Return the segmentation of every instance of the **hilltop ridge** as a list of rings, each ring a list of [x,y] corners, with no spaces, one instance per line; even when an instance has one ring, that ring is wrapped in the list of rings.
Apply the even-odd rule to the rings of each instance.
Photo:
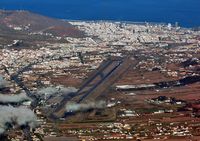
[[[55,36],[63,36],[78,37],[82,37],[84,34],[72,25],[66,21],[52,18],[37,14],[27,11],[10,11],[0,10],[0,26],[6,28],[23,31],[24,32],[38,32],[49,33]]]

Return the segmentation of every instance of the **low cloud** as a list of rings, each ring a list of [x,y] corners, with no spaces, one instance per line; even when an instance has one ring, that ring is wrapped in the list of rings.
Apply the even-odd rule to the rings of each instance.
[[[21,94],[10,95],[4,94],[0,94],[0,103],[6,103],[4,104],[9,103],[20,103],[25,101],[29,101],[32,100],[28,97],[27,96],[25,93],[21,93]]]
[[[104,101],[98,101],[96,102],[83,103],[79,104],[70,102],[66,105],[66,112],[73,112],[86,111],[92,109],[102,109],[106,107],[106,102]]]
[[[49,97],[57,95],[66,94],[77,92],[77,89],[73,87],[65,87],[59,86],[61,87],[48,87],[40,89],[36,92],[40,97],[44,99],[48,99]]]
[[[5,106],[0,106],[0,135],[2,134],[6,131],[11,128],[18,128],[22,126],[29,126],[31,128],[36,128],[38,124],[37,122],[37,118],[35,114],[29,109],[25,107],[19,107]]]

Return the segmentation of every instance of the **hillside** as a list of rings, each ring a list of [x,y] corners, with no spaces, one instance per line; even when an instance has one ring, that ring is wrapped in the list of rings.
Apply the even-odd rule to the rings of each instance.
[[[66,21],[55,19],[47,17],[37,14],[26,11],[8,11],[0,10],[0,31],[4,30],[2,29],[9,30],[7,29],[12,29],[20,31],[27,33],[36,33],[40,32],[45,33],[50,33],[55,36],[62,36],[79,37],[83,37],[84,35],[84,33],[75,28],[75,27]]]

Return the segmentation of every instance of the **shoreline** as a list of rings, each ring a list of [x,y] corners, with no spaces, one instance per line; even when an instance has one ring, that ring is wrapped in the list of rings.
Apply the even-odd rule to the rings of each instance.
[[[124,20],[119,21],[115,20],[117,21],[113,20],[78,20],[64,19],[60,19],[67,22],[79,22],[94,23],[102,23],[104,22],[118,24],[127,24],[138,25],[142,25],[147,26],[147,24],[150,26],[165,26],[165,27],[169,25],[167,24],[171,24],[172,29],[173,28],[176,28],[176,25],[171,23],[157,22],[142,22],[126,21],[122,21]],[[199,28],[200,26],[198,27],[191,27],[177,26],[177,28],[187,30],[191,30],[195,28]]]
[[[139,21],[123,20],[105,20],[107,19],[103,20],[104,19],[98,20],[86,20],[76,19],[78,20],[74,19],[67,19],[66,17],[66,19],[54,17],[47,15],[42,14],[38,12],[34,12],[29,10],[16,10],[4,9],[0,9],[0,13],[2,11],[6,11],[10,12],[14,11],[19,12],[29,12],[31,13],[40,15],[55,19],[62,20],[68,22],[81,22],[94,23],[107,22],[111,23],[128,24],[141,25],[145,25],[147,24],[155,26],[155,25],[168,26],[168,24],[171,24],[172,27],[176,27],[176,23],[170,22],[157,22],[143,21]],[[198,26],[182,26],[181,27],[181,23],[177,22],[179,24],[178,27],[182,29],[190,29],[190,30],[195,28],[199,28],[200,26],[200,25]]]

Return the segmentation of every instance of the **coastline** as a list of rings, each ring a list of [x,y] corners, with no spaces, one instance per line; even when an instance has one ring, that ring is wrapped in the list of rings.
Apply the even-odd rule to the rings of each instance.
[[[173,28],[174,27],[175,27],[176,22],[173,21],[169,22],[162,21],[160,22],[154,22],[153,20],[151,21],[142,21],[126,20],[120,20],[116,19],[112,20],[108,20],[103,18],[101,19],[94,19],[96,20],[92,19],[91,20],[89,19],[81,19],[65,18],[59,18],[55,16],[50,15],[42,14],[42,12],[34,12],[30,10],[22,9],[18,9],[14,10],[10,9],[0,9],[0,11],[10,11],[8,12],[15,11],[23,11],[21,12],[25,11],[40,15],[41,15],[52,18],[66,21],[73,22],[104,22],[119,23],[117,22],[121,23],[130,24],[140,25],[144,25],[148,23],[148,24],[153,25],[166,25],[171,24]],[[179,27],[183,29],[189,29],[198,28],[200,27],[200,23],[198,26],[192,26],[192,24],[184,25],[183,26],[182,22],[178,22],[177,20],[178,25],[179,23],[180,25]]]
[[[167,24],[171,24],[171,25],[174,29],[176,26],[176,25],[171,23],[157,22],[145,22],[147,21],[143,22],[128,21],[118,20],[120,21],[114,20],[79,20],[65,19],[61,19],[61,20],[69,22],[79,22],[94,23],[102,23],[104,22],[118,24],[124,24],[137,25],[141,25],[148,26],[146,25],[153,26],[165,26],[165,27],[169,25]],[[192,30],[192,29],[200,27],[200,26],[196,27],[190,27],[178,26],[177,28],[185,30]]]

